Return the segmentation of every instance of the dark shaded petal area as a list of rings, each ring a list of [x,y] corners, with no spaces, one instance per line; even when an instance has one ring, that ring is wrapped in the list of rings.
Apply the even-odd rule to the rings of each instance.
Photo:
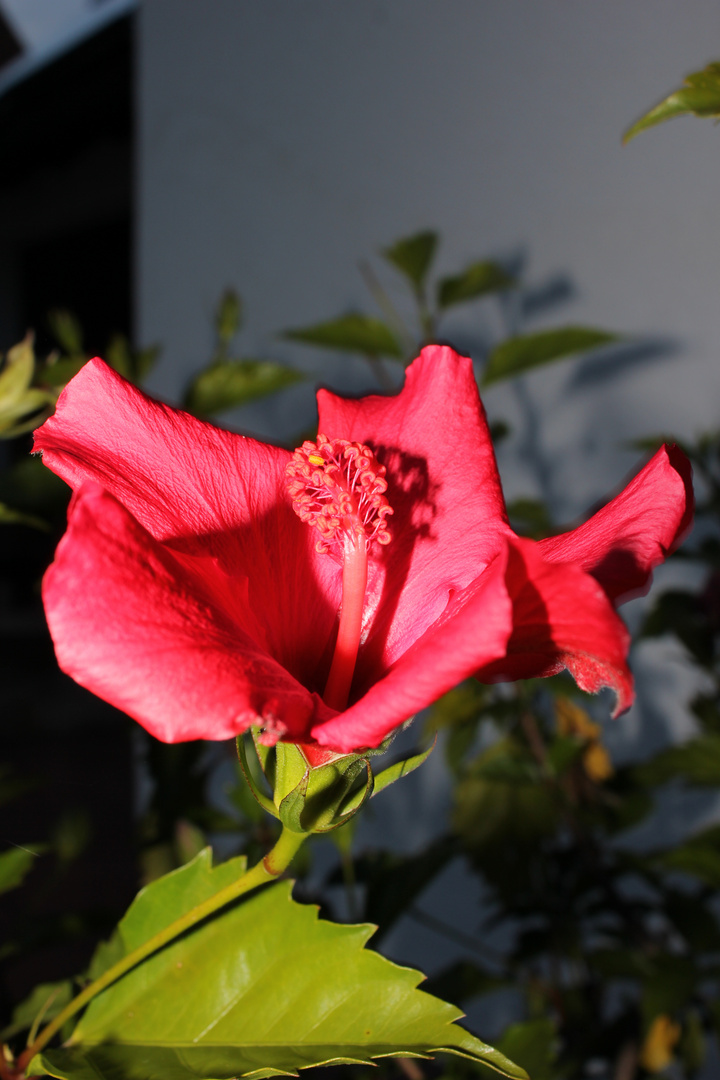
[[[575,564],[548,562],[543,556],[541,544],[517,538],[511,542],[506,574],[507,589],[512,601],[513,629],[504,659],[479,668],[475,673],[481,681],[492,682],[551,676],[567,668],[582,689],[593,693],[607,686],[614,690],[616,697],[616,714],[630,706],[633,696],[633,682],[626,660],[629,644],[629,633],[600,585],[591,574]]]

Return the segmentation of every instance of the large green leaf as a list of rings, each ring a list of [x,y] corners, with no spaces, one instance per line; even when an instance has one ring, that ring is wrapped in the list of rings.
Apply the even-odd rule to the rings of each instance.
[[[456,1008],[416,989],[423,976],[411,969],[399,967],[365,948],[372,926],[342,926],[318,919],[317,908],[298,904],[291,899],[291,882],[279,882],[224,910],[152,956],[94,999],[64,1047],[43,1052],[29,1067],[68,1080],[212,1080],[251,1075],[256,1078],[295,1073],[296,1069],[326,1063],[370,1062],[373,1058],[401,1055],[427,1056],[440,1049],[486,1064],[506,1076],[525,1080],[525,1072],[454,1023],[463,1015]],[[238,859],[213,868],[207,848],[191,863],[144,888],[125,916],[112,943],[93,961],[93,976],[179,915],[219,890],[239,873]]]
[[[485,386],[523,373],[534,368],[574,354],[582,353],[616,341],[617,335],[591,328],[571,326],[563,328],[539,332],[531,335],[514,337],[503,342],[492,351],[481,380]]]
[[[437,291],[438,306],[442,308],[475,299],[488,294],[509,289],[516,284],[515,279],[498,263],[487,260],[473,263],[459,274],[445,277],[438,282]]]
[[[357,313],[351,313],[344,316],[308,327],[293,329],[284,332],[283,336],[288,339],[319,347],[364,354],[372,356],[387,356],[402,360],[403,354],[400,344],[391,329],[383,322],[372,317]]]
[[[439,237],[435,231],[427,230],[399,240],[388,248],[384,249],[382,253],[385,258],[407,277],[416,292],[422,292],[425,280],[436,251]]]
[[[714,61],[702,70],[692,73],[685,78],[683,87],[673,92],[643,116],[627,130],[623,138],[624,144],[642,131],[677,116],[690,113],[698,117],[720,117],[720,63]]]
[[[244,359],[218,362],[207,368],[194,378],[187,390],[184,401],[185,407],[198,415],[207,416],[274,394],[285,387],[303,379],[302,373],[286,366],[274,362],[263,360]]]

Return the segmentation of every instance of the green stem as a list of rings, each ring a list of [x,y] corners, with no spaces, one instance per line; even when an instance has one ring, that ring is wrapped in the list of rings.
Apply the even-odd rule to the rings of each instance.
[[[17,1074],[23,1072],[34,1056],[39,1053],[66,1022],[97,995],[145,959],[194,926],[242,895],[276,878],[287,868],[307,836],[284,828],[273,849],[258,863],[238,879],[192,909],[160,931],[108,969],[97,979],[91,983],[64,1008],[43,1030],[17,1059]]]

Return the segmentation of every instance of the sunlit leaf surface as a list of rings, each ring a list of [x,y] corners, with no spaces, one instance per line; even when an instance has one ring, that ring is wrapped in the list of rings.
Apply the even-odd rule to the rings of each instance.
[[[456,1024],[460,1010],[417,989],[421,973],[397,966],[364,947],[374,928],[368,925],[344,926],[318,919],[317,908],[292,901],[290,882],[280,882],[236,904],[147,960],[94,999],[64,1048],[47,1051],[31,1067],[68,1080],[93,1077],[109,1080],[182,1080],[292,1074],[299,1068],[331,1062],[367,1062],[383,1056],[428,1055],[441,1049],[481,1062],[510,1077],[525,1078],[525,1072]],[[212,869],[207,848],[191,863],[143,889],[120,924],[116,938],[93,963],[94,975],[187,909],[227,884],[239,872],[236,859]]]

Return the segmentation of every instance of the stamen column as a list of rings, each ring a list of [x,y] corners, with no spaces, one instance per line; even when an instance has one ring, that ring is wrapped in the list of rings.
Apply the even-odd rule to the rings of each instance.
[[[321,538],[315,546],[320,553],[341,554],[343,568],[342,597],[337,638],[332,662],[323,698],[327,705],[341,712],[347,705],[359,649],[368,572],[368,551],[372,542],[387,544],[391,538],[384,519],[393,512],[386,498],[385,467],[379,464],[369,447],[339,439],[330,440],[321,433],[315,443],[307,441],[295,451],[287,467],[287,488],[295,511],[302,520],[318,529]]]
[[[364,536],[346,535],[344,541],[343,579],[342,588],[342,604],[337,638],[331,667],[323,696],[325,703],[330,707],[340,711],[346,708],[359,648],[368,568],[367,543]]]

